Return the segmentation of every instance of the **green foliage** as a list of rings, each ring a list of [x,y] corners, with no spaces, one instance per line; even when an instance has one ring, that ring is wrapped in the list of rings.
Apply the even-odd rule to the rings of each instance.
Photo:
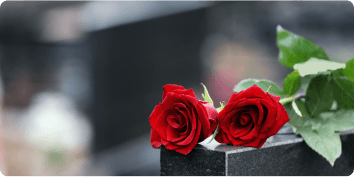
[[[307,89],[310,82],[316,75],[308,75],[306,76],[305,76],[301,78],[302,82],[301,88],[306,92]]]
[[[289,99],[299,98],[295,96],[280,100],[280,102],[284,104],[290,119],[289,123],[296,134],[300,134],[306,143],[313,149],[329,161],[332,166],[341,153],[341,141],[338,132],[348,130],[354,128],[354,58],[345,64],[332,61],[329,61],[327,55],[320,47],[308,40],[283,29],[279,26],[277,29],[277,44],[280,50],[279,57],[279,62],[285,66],[296,70],[287,76],[284,81],[284,92],[291,96],[298,91],[299,87],[306,91],[305,100],[297,99],[290,104]]]
[[[264,92],[271,86],[269,93],[281,97],[280,103],[284,105],[290,119],[288,123],[293,129],[295,134],[300,134],[304,140],[310,147],[321,155],[333,165],[335,161],[341,154],[341,142],[338,132],[345,131],[354,128],[354,58],[346,63],[331,62],[325,52],[317,45],[311,41],[290,32],[279,26],[277,28],[277,45],[279,49],[279,62],[285,66],[295,70],[286,77],[283,84],[284,91],[274,83],[267,80],[247,79],[242,81],[234,87],[234,92],[239,92],[257,84]],[[301,87],[307,93],[304,95],[295,95]],[[218,108],[219,111],[223,108]]]
[[[297,131],[302,137],[307,144],[314,150],[321,155],[327,160],[329,161],[332,166],[333,166],[336,159],[340,156],[342,151],[342,147],[339,135],[327,129],[323,128],[317,130],[313,130],[310,126],[304,126],[306,127],[301,127],[297,129]]]
[[[314,118],[308,117],[303,109],[302,112],[305,118],[300,118],[295,112],[290,103],[286,105],[284,105],[288,113],[290,119],[289,123],[293,129],[296,134],[300,134],[308,145],[314,150],[324,157],[333,165],[334,161],[339,157],[341,150],[341,144],[339,140],[339,135],[335,132],[348,130],[354,127],[354,110],[344,110],[344,109],[334,112],[325,112],[321,113],[318,117]],[[296,103],[300,108],[304,106],[304,102],[296,99]]]
[[[285,98],[287,95],[284,90],[283,90],[276,84],[271,81],[266,80],[250,79],[246,79],[242,81],[234,87],[233,91],[237,93],[243,90],[245,90],[256,84],[259,88],[260,87],[265,93],[268,89],[270,85],[271,87],[269,94],[273,94],[274,95],[282,97],[280,98]]]
[[[350,60],[346,63],[346,66],[344,70],[343,71],[344,76],[345,76],[350,79],[350,80],[354,82],[354,58]]]
[[[279,55],[278,59],[281,64],[292,69],[295,64],[304,62],[308,60],[312,57],[318,58],[326,60],[330,60],[329,59],[327,55],[321,47],[311,41],[299,36],[292,33],[291,32],[284,29],[279,25],[277,27],[277,34],[276,43],[279,49]]]
[[[226,105],[220,102],[220,107],[215,109],[218,111],[216,112],[220,112]]]
[[[294,69],[298,70],[300,75],[301,76],[312,75],[316,75],[316,74],[325,72],[329,70],[334,70],[341,69],[346,67],[346,64],[332,61],[323,60],[316,58],[310,58],[309,60],[303,63],[298,63],[294,65]]]
[[[291,73],[285,78],[283,86],[284,90],[288,95],[292,95],[294,94],[300,89],[301,85],[301,78],[299,72],[296,70]]]
[[[322,112],[330,110],[331,107],[333,103],[333,91],[332,86],[329,81],[329,77],[326,75],[319,75],[314,78],[310,82],[306,92],[305,101],[306,99],[305,104],[307,111],[311,117],[316,117]]]
[[[334,78],[331,83],[332,83],[333,87],[333,94],[334,98],[337,102],[339,107],[346,109],[354,109],[354,82],[353,82],[346,78],[335,75],[334,74]]]
[[[204,88],[204,94],[202,94],[202,96],[204,100],[205,101],[212,105],[212,107],[213,105],[214,107],[213,102],[211,98],[205,85],[201,83]]]

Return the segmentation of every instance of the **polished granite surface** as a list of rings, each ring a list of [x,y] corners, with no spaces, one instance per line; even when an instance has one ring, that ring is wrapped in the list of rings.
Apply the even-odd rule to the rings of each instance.
[[[198,144],[192,152],[187,155],[183,155],[176,152],[168,150],[161,146],[160,169],[160,175],[187,175],[198,176],[202,175],[223,176],[234,175],[238,176],[245,175],[255,175],[259,176],[270,175],[280,175],[284,176],[291,175],[329,175],[333,176],[338,175],[349,175],[353,173],[354,165],[354,129],[346,131],[341,133],[342,149],[342,155],[338,158],[333,167],[321,156],[307,145],[300,136],[294,134],[287,124],[275,135],[269,138],[262,148],[245,147],[228,145],[219,143],[214,140],[208,144],[210,138]]]

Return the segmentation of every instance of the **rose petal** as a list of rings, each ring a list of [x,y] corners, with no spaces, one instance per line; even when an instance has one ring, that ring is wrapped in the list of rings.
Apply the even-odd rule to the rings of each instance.
[[[237,119],[237,121],[242,113],[243,112],[248,110],[245,108],[239,108],[237,109],[236,109],[228,113],[224,119],[223,123],[220,123],[220,125],[225,127],[225,132],[226,134],[230,134],[229,129],[230,126],[233,120],[233,119]]]
[[[265,142],[266,142],[267,138],[266,139],[262,139],[259,143],[257,148],[261,148]]]
[[[277,109],[274,105],[264,100],[260,100],[261,104],[267,107],[267,115],[265,115],[265,120],[263,120],[262,126],[260,130],[260,132],[262,132],[263,133],[268,131],[268,129],[274,125],[276,119]]]
[[[232,144],[229,139],[228,140],[227,134],[223,133],[222,134],[223,142],[227,144]]]
[[[197,130],[197,126],[198,127],[200,123],[197,119],[193,109],[191,109],[192,115],[193,116],[189,118],[192,118],[191,123],[191,129],[189,133],[185,139],[181,141],[176,143],[178,145],[186,145],[190,143],[191,143],[191,142],[195,136],[196,132],[198,131],[202,131],[200,130],[201,129]]]
[[[261,99],[258,98],[251,98],[253,99],[248,99],[243,101],[238,104],[238,107],[244,107],[249,106],[246,108],[252,109],[254,109],[249,107],[252,106],[256,106],[258,108],[258,112],[259,116],[252,116],[253,120],[255,124],[259,125],[262,120],[263,120],[263,116],[264,114],[262,106],[259,100]]]
[[[210,104],[207,102],[201,102],[203,106],[204,106],[208,116],[209,120],[209,121],[213,122],[217,122],[218,120],[218,113],[216,109]]]
[[[164,86],[163,89],[163,95],[162,100],[164,100],[168,93],[173,92],[178,89],[183,90],[184,90],[186,89],[182,86],[175,85],[169,84],[168,84]]]
[[[175,93],[181,95],[187,95],[193,97],[197,98],[196,97],[195,94],[193,90],[193,89],[184,90],[180,89],[177,89],[173,91]]]
[[[175,145],[174,143],[173,143],[163,139],[162,137],[161,141],[163,145],[164,145],[166,149],[173,150],[179,149],[184,147],[182,146]]]
[[[242,92],[239,92],[235,98],[233,99],[239,99],[244,98],[248,99],[253,98],[262,98],[268,101],[269,101],[270,98],[267,95],[263,90],[256,85],[253,85],[253,86],[247,89]]]
[[[182,154],[186,155],[190,152],[191,152],[194,147],[195,147],[198,142],[201,131],[200,132],[201,126],[201,125],[202,124],[198,123],[196,134],[192,142],[186,146],[180,149],[177,149],[176,152],[178,152]]]
[[[237,93],[233,93],[230,98],[227,104],[227,105],[231,103],[231,102],[235,102],[237,95],[242,93],[244,91],[241,91]]]
[[[167,118],[167,120],[168,124],[174,128],[179,128],[180,124],[178,117],[179,116],[173,115],[169,115]]]
[[[186,107],[191,106],[197,106],[199,104],[199,100],[195,97],[193,97],[189,95],[181,95],[181,97],[189,103],[191,104],[185,104],[188,106]]]
[[[166,131],[167,135],[167,140],[171,142],[174,142],[179,141],[185,137],[186,136],[182,136],[179,134],[179,130],[172,127],[173,126],[168,126]]]
[[[156,149],[160,148],[161,144],[162,146],[161,139],[161,138],[159,134],[153,129],[151,129],[151,136],[150,140],[151,140],[152,147]]]
[[[251,140],[257,137],[259,132],[259,127],[256,125],[254,125],[254,126],[246,135],[238,137],[239,139],[244,140]]]
[[[233,118],[238,118],[242,112],[242,111],[239,110],[241,109],[237,109],[235,110],[234,110],[227,114],[225,118],[223,120],[225,121],[221,122],[220,123],[220,127],[222,127],[223,131],[227,134],[231,134],[229,129],[232,122]]]
[[[246,107],[248,108],[250,113],[252,117],[252,120],[258,120],[253,122],[257,125],[259,125],[263,119],[263,115],[262,115],[258,112],[261,112],[259,111],[264,112],[263,108],[262,110],[259,110],[257,106],[255,105],[251,105],[253,106]]]
[[[236,109],[234,107],[233,109],[233,104],[235,103],[230,103],[230,104],[228,103],[218,114],[219,121],[220,123],[224,121],[224,119],[228,113],[232,111]]]
[[[257,137],[260,139],[267,139],[268,138],[266,133],[262,133],[260,131]]]
[[[237,138],[245,135],[248,134],[253,126],[252,125],[254,124],[250,124],[246,126],[242,126],[238,123],[234,122],[232,122],[230,126],[230,132],[233,137]]]
[[[267,97],[268,96],[275,102],[279,102],[280,101],[280,97],[278,96],[277,96],[267,93]]]
[[[256,138],[251,141],[247,143],[241,145],[244,146],[253,147],[258,148],[259,145],[261,141],[261,139],[257,138]]]
[[[249,113],[245,113],[245,112],[241,114],[240,118],[239,122],[240,120],[240,124],[244,126],[245,125],[250,124],[248,123],[253,122],[253,118],[252,117]]]
[[[279,103],[277,104],[279,104],[277,113],[274,124],[271,128],[269,128],[267,132],[267,136],[269,137],[276,134],[284,124],[288,122],[290,120],[288,115],[284,107],[284,106]]]
[[[168,116],[171,115],[171,110],[164,110],[159,116],[157,119],[156,123],[155,121],[155,126],[153,127],[163,139],[167,139],[167,135],[166,132],[168,124],[167,119]]]
[[[156,121],[158,117],[161,113],[162,111],[161,107],[161,103],[157,104],[159,105],[156,105],[153,111],[149,117],[150,126],[153,127],[154,127]]]
[[[243,107],[238,105],[241,103],[243,103],[241,102],[248,100],[244,98],[241,99],[239,99],[234,102],[230,103],[232,106],[231,110],[235,110],[236,109],[241,108]]]
[[[245,140],[247,141],[243,140],[241,140],[237,138],[236,138],[231,135],[226,134],[226,135],[228,139],[231,143],[232,144],[235,146],[242,145],[249,142],[250,141]]]
[[[185,127],[187,123],[186,124],[188,117],[188,116],[185,110],[179,109],[181,108],[175,108],[178,110],[178,114],[179,118],[180,126],[179,128]]]
[[[166,110],[171,109],[175,106],[176,103],[188,104],[188,102],[186,100],[182,99],[183,98],[179,95],[172,92],[168,92],[164,100],[162,101],[161,106],[162,110]]]
[[[204,106],[200,101],[199,104],[195,107],[197,111],[198,115],[197,119],[200,121],[202,129],[202,131],[201,135],[204,139],[210,136],[213,133],[210,130],[210,123],[208,117],[208,112],[207,112],[205,107]]]
[[[190,133],[192,126],[191,127],[192,123],[193,117],[195,117],[195,115],[193,109],[188,109],[190,108],[186,109],[187,116],[186,117],[186,125],[187,127],[184,132],[181,133],[181,135],[186,135],[187,137]]]

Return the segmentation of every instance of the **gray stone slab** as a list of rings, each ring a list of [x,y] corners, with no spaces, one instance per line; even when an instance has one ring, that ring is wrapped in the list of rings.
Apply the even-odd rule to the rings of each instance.
[[[174,151],[167,150],[162,146],[160,160],[161,166],[160,175],[211,175],[215,176],[220,175],[235,176],[246,175],[255,175],[259,176],[270,175],[314,175],[329,175],[333,176],[338,175],[349,175],[353,173],[354,165],[354,129],[341,133],[342,149],[342,153],[339,159],[337,159],[333,168],[327,161],[308,146],[300,136],[286,132],[283,134],[278,134],[269,138],[262,148],[258,149],[250,147],[245,147],[220,144],[216,142],[208,144],[204,142],[196,146],[190,154],[186,155],[182,155]]]

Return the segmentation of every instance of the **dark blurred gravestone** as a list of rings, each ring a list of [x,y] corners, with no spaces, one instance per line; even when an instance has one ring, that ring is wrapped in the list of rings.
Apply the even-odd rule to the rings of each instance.
[[[304,175],[309,176],[330,176],[343,175],[347,176],[353,173],[354,167],[354,129],[341,134],[342,148],[342,153],[339,159],[337,159],[333,167],[321,156],[314,151],[304,142],[302,138],[293,134],[279,134],[270,138],[270,143],[265,143],[262,148],[258,149],[250,147],[244,147],[221,144],[217,146],[209,145],[197,145],[193,151],[187,155],[183,155],[176,152],[168,150],[163,147],[161,149],[161,171],[161,175],[184,176],[184,175],[193,176],[209,175],[214,176],[222,175],[233,176],[254,176],[279,176],[300,176]]]
[[[90,39],[94,60],[93,70],[94,76],[94,118],[93,123],[95,131],[93,151],[96,153],[113,147],[126,141],[150,132],[150,127],[148,118],[155,106],[162,101],[162,87],[167,84],[177,84],[190,88],[202,82],[200,54],[200,47],[205,35],[205,23],[206,13],[205,9],[200,9],[192,11],[163,17],[106,29],[90,33]]]

